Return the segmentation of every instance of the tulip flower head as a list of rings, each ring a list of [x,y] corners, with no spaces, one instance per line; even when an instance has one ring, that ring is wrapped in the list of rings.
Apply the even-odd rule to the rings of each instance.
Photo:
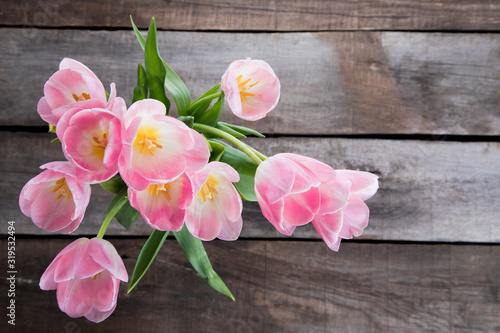
[[[59,70],[51,76],[44,86],[44,97],[41,98],[38,104],[38,112],[43,120],[55,126],[64,113],[80,102],[89,100],[98,101],[101,107],[106,107],[107,104],[112,102],[113,98],[107,101],[105,90],[103,85],[96,75],[86,66],[80,62],[69,58],[64,58],[59,65]],[[115,96],[114,87],[112,83],[111,92],[111,97]]]
[[[82,220],[86,209],[89,203],[91,192],[90,185],[81,181],[75,177],[75,168],[68,162],[51,162],[40,167],[47,169],[29,181],[23,188],[20,195],[19,202],[20,207],[23,214],[31,218],[35,225],[50,232],[58,231],[64,234],[71,233],[78,227]]]
[[[89,183],[95,183],[104,181],[109,179],[118,173],[118,160],[121,150],[122,145],[121,130],[121,120],[119,116],[125,107],[125,102],[120,98],[116,98],[114,105],[114,109],[110,110],[99,108],[92,108],[93,104],[92,102],[83,103],[77,107],[69,110],[61,117],[57,127],[57,134],[62,144],[63,151],[67,159],[76,166],[77,177],[82,180]]]
[[[255,190],[258,202],[265,217],[283,234],[291,235],[296,226],[307,224],[311,221],[323,239],[331,249],[337,251],[339,247],[341,238],[350,238],[361,235],[363,230],[368,225],[369,209],[363,201],[374,195],[378,188],[377,176],[370,173],[346,170],[334,170],[327,165],[311,158],[295,154],[279,154],[269,158],[260,164],[256,172],[255,181]]]
[[[123,143],[122,149],[119,159],[119,170],[122,177],[128,186],[138,191],[144,190],[151,184],[162,184],[173,181],[183,173],[191,173],[197,171],[207,164],[209,156],[209,151],[207,142],[199,133],[186,126],[182,121],[165,115],[166,109],[161,102],[151,99],[144,99],[133,104],[123,115],[122,131]]]
[[[280,93],[280,82],[273,70],[266,62],[259,60],[246,59],[232,62],[222,77],[222,81],[221,85],[225,95],[227,103],[234,114],[243,119],[253,121],[258,120],[266,116],[266,114],[274,109],[279,101]]]
[[[212,162],[192,176],[196,195],[187,211],[185,222],[188,229],[193,236],[205,241],[212,240],[216,237],[223,240],[235,240],[238,238],[242,228],[242,205],[241,198],[239,194],[232,183],[239,181],[239,174],[230,166],[224,163],[218,162]]]
[[[120,281],[128,282],[128,276],[122,260],[111,243],[100,238],[89,239],[85,238],[80,238],[67,246],[59,253],[45,271],[40,280],[40,289],[45,290],[52,290],[57,289],[57,299],[60,310],[74,318],[84,316],[89,320],[96,323],[100,322],[107,318],[116,309]]]
[[[145,222],[155,229],[163,231],[169,230],[172,231],[179,231],[183,227],[186,210],[193,200],[193,190],[191,180],[184,172],[183,174],[171,182],[163,184],[150,184],[145,190],[137,191],[132,188],[128,188],[128,197],[131,205],[140,212]]]

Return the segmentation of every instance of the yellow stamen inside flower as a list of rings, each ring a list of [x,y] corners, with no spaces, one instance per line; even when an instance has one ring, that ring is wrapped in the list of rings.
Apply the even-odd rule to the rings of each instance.
[[[147,189],[149,194],[152,195],[157,195],[162,194],[168,199],[166,200],[171,200],[171,196],[169,192],[170,189],[171,191],[171,183],[166,183],[168,184],[153,184],[149,185]]]
[[[97,280],[95,279],[100,275],[101,275],[102,272],[99,272],[99,273],[93,276],[93,280]]]
[[[74,99],[76,102],[88,100],[91,98],[89,94],[83,92],[80,96],[77,95],[73,93],[72,95]]]
[[[68,201],[72,198],[72,193],[69,188],[65,180],[65,178],[61,178],[55,182],[55,185],[52,191],[52,193],[57,193],[58,195],[56,199],[57,200],[61,199],[63,196],[67,196]]]
[[[237,81],[240,93],[241,102],[245,102],[246,97],[252,96],[256,96],[256,94],[248,92],[247,90],[258,84],[261,81],[258,81],[252,84],[247,86],[247,85],[252,79],[253,78],[249,78],[242,82],[243,76],[244,75],[240,75],[237,77]]]
[[[198,196],[202,198],[205,203],[207,199],[208,199],[214,203],[215,195],[218,195],[217,186],[218,183],[216,178],[212,175],[210,175],[206,182],[202,187],[199,193],[198,192]]]
[[[134,142],[134,149],[139,151],[142,154],[149,154],[154,155],[156,149],[162,149],[163,147],[159,142],[158,135],[158,131],[154,128],[143,126],[138,131],[136,138]]]

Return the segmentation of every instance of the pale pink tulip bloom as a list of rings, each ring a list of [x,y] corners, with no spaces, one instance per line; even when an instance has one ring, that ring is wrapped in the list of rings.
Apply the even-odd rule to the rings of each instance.
[[[209,241],[218,238],[222,240],[232,241],[238,238],[242,228],[242,202],[239,194],[232,183],[239,181],[239,174],[230,166],[224,163],[218,162],[211,162],[205,167],[194,174],[192,178],[196,195],[187,211],[185,219],[186,226],[192,235],[204,241]]]
[[[125,106],[125,102],[120,98],[116,98],[110,110],[97,107],[93,107],[94,103],[90,101],[84,102],[67,111],[60,119],[56,131],[59,138],[62,144],[62,148],[66,158],[76,166],[76,176],[81,180],[88,183],[96,183],[105,181],[111,178],[118,173],[118,159],[122,148],[121,125],[121,115]]]
[[[53,232],[58,231],[64,234],[71,233],[78,227],[82,220],[90,199],[91,193],[90,185],[81,181],[75,177],[75,168],[68,162],[53,162],[40,166],[47,169],[29,181],[23,188],[20,195],[19,202],[20,208],[23,214],[31,218],[35,225],[48,231]]]
[[[348,182],[337,179],[335,171],[329,166],[321,162],[311,158],[295,154],[278,154],[263,161],[257,169],[255,177],[255,192],[263,214],[282,234],[291,235],[297,226],[304,225],[311,222],[317,213],[329,213],[337,211],[346,205],[350,186]]]
[[[183,173],[191,174],[206,165],[210,154],[207,142],[202,135],[186,126],[182,121],[165,115],[166,109],[161,102],[151,99],[144,99],[133,104],[123,115],[122,130],[123,145],[119,160],[119,168],[120,174],[128,186],[138,191],[144,190],[151,184],[162,184],[173,181]]]
[[[84,316],[89,320],[96,323],[103,321],[113,312],[116,307],[120,281],[128,282],[128,276],[122,260],[111,243],[100,238],[80,238],[67,246],[59,253],[45,271],[40,280],[40,289],[45,290],[52,290],[57,289],[57,299],[59,308],[69,316],[74,318]]]
[[[347,205],[341,209],[335,212],[325,213],[320,213],[315,216],[312,222],[318,232],[330,249],[338,251],[341,239],[350,239],[354,236],[359,237],[368,224],[369,216],[369,207],[363,202],[372,197],[378,189],[378,177],[372,173],[349,170],[336,170],[337,178],[350,183],[349,201]]]
[[[248,58],[244,60],[238,60],[231,63],[222,77],[221,87],[224,92],[226,100],[230,108],[235,115],[243,119],[253,121],[258,120],[264,117],[275,108],[279,100],[280,94],[280,82],[273,70],[267,63],[261,60],[253,60]]]
[[[184,173],[171,182],[163,184],[150,184],[145,190],[137,191],[132,188],[128,188],[128,196],[131,206],[138,210],[146,223],[158,230],[164,231],[168,230],[173,231],[178,231],[182,228],[186,211],[193,199],[193,189],[191,179]]]
[[[59,70],[51,76],[44,86],[44,97],[41,98],[38,104],[38,112],[43,120],[55,126],[56,126],[62,115],[77,104],[83,101],[90,100],[98,102],[98,107],[106,108],[113,100],[116,95],[114,84],[111,84],[111,95],[109,101],[107,100],[104,86],[94,73],[87,67],[78,61],[68,58],[64,58],[59,65]]]

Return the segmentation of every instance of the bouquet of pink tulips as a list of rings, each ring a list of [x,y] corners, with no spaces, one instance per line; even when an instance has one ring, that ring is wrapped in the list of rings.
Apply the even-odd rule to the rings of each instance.
[[[129,282],[128,291],[132,290],[146,272],[170,232],[175,236],[193,267],[214,289],[234,299],[229,290],[212,268],[201,242],[217,238],[227,241],[237,240],[242,228],[242,199],[259,203],[263,214],[279,232],[290,236],[296,227],[311,222],[330,249],[338,251],[341,239],[361,235],[368,222],[369,210],[364,201],[374,195],[378,188],[377,176],[367,172],[333,169],[320,161],[292,153],[278,154],[269,158],[239,139],[250,135],[264,137],[253,129],[220,122],[219,118],[226,102],[235,115],[249,121],[261,119],[276,107],[280,96],[280,82],[271,67],[265,61],[248,59],[233,61],[222,76],[222,81],[193,102],[184,83],[159,55],[156,36],[156,26],[153,18],[146,38],[132,25],[145,55],[145,65],[138,64],[137,82],[130,107],[118,96],[113,83],[108,94],[100,80],[90,69],[78,61],[66,58],[61,61],[59,68],[44,85],[44,95],[38,103],[38,112],[56,134],[67,160],[47,163],[40,167],[45,170],[28,182],[21,191],[19,203],[22,212],[33,220],[35,225],[48,231],[68,234],[76,230],[82,221],[91,196],[91,184],[99,184],[106,190],[116,195],[108,207],[108,213],[94,239],[81,238],[71,243],[58,254],[41,277],[40,286],[43,290],[57,289],[57,299],[60,309],[72,317],[84,316],[90,321],[101,322],[115,310],[120,281]],[[151,228],[151,234],[142,249],[130,279],[120,256],[110,242],[103,239],[108,225],[114,218],[127,229],[135,222],[139,214]],[[167,91],[174,101],[178,117],[169,116],[170,102]]]

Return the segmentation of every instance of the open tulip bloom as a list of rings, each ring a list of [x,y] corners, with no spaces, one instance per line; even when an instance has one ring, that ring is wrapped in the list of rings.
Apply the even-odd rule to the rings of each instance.
[[[40,287],[45,290],[57,289],[57,299],[60,309],[72,317],[84,316],[95,323],[105,319],[116,309],[120,282],[129,282],[128,293],[134,288],[146,272],[168,235],[172,232],[195,269],[213,288],[234,300],[233,295],[212,268],[203,246],[203,241],[219,240],[234,241],[239,237],[243,226],[242,213],[242,200],[258,202],[264,216],[282,234],[291,235],[297,227],[311,223],[330,249],[338,252],[341,240],[359,236],[368,225],[369,209],[365,202],[377,192],[379,177],[368,172],[349,170],[334,170],[331,166],[312,158],[291,153],[281,153],[268,157],[239,139],[250,135],[265,137],[254,129],[220,122],[219,118],[226,102],[234,115],[247,120],[262,119],[277,106],[280,96],[280,82],[269,64],[261,60],[243,59],[232,62],[222,76],[221,81],[193,102],[184,83],[158,54],[155,22],[153,18],[146,38],[132,25],[145,55],[146,68],[138,63],[137,82],[129,108],[117,92],[113,83],[108,95],[98,77],[86,66],[76,60],[66,58],[61,61],[59,68],[45,83],[43,96],[38,103],[38,113],[50,126],[50,131],[56,133],[67,161],[50,162],[42,166],[44,170],[25,185],[19,197],[20,210],[34,221],[35,225],[50,232],[71,233],[82,223],[91,195],[91,184],[98,184],[115,195],[108,207],[108,213],[94,239],[77,239],[60,252],[41,277]],[[151,228],[151,235],[142,249],[129,280],[123,261],[111,243],[102,238],[113,218],[129,229],[140,215]],[[169,92],[177,108],[177,118],[170,115]]]

